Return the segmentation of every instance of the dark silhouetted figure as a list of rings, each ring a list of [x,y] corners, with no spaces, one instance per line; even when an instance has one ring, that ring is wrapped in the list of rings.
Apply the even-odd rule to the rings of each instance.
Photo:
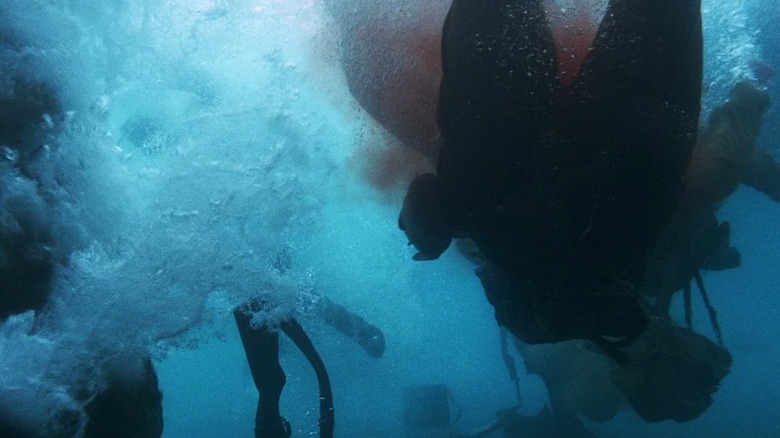
[[[438,110],[444,147],[435,176],[423,175],[412,182],[399,222],[419,251],[418,259],[437,258],[452,237],[471,237],[489,261],[480,276],[499,323],[525,342],[541,343],[583,338],[608,347],[607,337],[623,338],[623,345],[643,332],[649,321],[636,290],[642,279],[644,257],[671,217],[682,190],[682,177],[696,139],[700,107],[702,68],[700,0],[611,0],[591,48],[576,78],[567,86],[562,85],[554,41],[540,0],[497,2],[454,0],[441,35],[443,72]]]

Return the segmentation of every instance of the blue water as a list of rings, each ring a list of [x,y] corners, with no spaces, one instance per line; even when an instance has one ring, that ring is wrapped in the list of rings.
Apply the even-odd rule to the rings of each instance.
[[[499,331],[471,264],[451,249],[438,261],[416,263],[397,222],[404,186],[391,186],[380,193],[365,178],[366,150],[399,146],[351,97],[339,58],[340,31],[320,0],[2,0],[0,22],[21,44],[0,53],[0,79],[23,74],[56,87],[66,115],[53,122],[52,133],[30,183],[18,189],[57,229],[56,250],[70,255],[56,273],[50,309],[42,316],[48,329],[31,335],[32,314],[15,317],[0,325],[0,406],[27,422],[44,426],[58,410],[82,407],[69,391],[77,385],[101,389],[100,366],[130,356],[152,354],[164,396],[164,437],[251,437],[257,396],[230,310],[257,292],[274,295],[282,304],[268,319],[297,314],[327,365],[334,390],[337,437],[402,437],[402,392],[409,384],[446,383],[462,413],[452,429],[472,432],[494,421],[495,412],[518,402],[499,351]],[[734,362],[709,410],[693,422],[647,424],[626,409],[609,423],[585,423],[598,437],[780,437],[775,408],[780,404],[780,382],[775,371],[780,365],[780,287],[775,274],[780,263],[780,207],[762,195],[742,187],[721,210],[718,218],[732,222],[732,243],[744,255],[741,268],[704,276]],[[734,81],[750,76],[748,62],[754,58],[780,69],[780,9],[772,0],[705,1],[705,111],[722,100]],[[281,357],[288,379],[280,408],[298,436],[317,436],[317,383],[305,358],[282,336]],[[376,359],[312,314],[305,303],[325,295],[383,330],[388,345],[383,358]],[[522,379],[522,412],[532,414],[547,403],[547,393],[539,377],[526,374],[515,351]],[[780,148],[780,111],[775,103],[766,116],[759,147],[775,152]],[[420,4],[398,0],[376,8],[389,21],[419,20]],[[694,326],[707,337],[712,335],[703,305],[694,300]],[[289,269],[280,270],[272,263],[282,253],[289,258]],[[773,102],[780,102],[778,85],[769,83]]]

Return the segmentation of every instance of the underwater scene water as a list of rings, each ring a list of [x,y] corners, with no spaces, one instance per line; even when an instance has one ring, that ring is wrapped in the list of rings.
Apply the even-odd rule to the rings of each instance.
[[[466,247],[453,245],[436,260],[418,261],[397,220],[411,179],[434,168],[436,89],[427,68],[440,68],[438,40],[450,1],[250,0],[3,0],[0,4],[0,265],[0,298],[11,303],[14,292],[42,296],[40,306],[20,305],[0,314],[0,435],[32,437],[84,436],[92,402],[111,385],[133,389],[156,372],[162,394],[163,437],[253,437],[258,396],[233,313],[236,307],[260,296],[264,307],[253,312],[251,325],[275,327],[290,316],[300,323],[325,364],[332,386],[336,437],[554,436],[542,431],[477,433],[495,423],[498,411],[517,408],[516,413],[531,419],[552,402],[548,388],[524,356],[538,359],[546,371],[574,372],[580,364],[560,351],[518,347],[510,336],[502,356],[502,335]],[[776,407],[780,405],[780,283],[775,275],[780,264],[780,206],[766,195],[743,185],[718,210],[717,219],[731,223],[730,244],[742,254],[739,268],[702,272],[732,363],[706,410],[689,421],[644,421],[623,399],[605,419],[575,413],[575,419],[596,437],[779,437]],[[780,66],[780,8],[773,0],[703,0],[704,64],[702,123],[739,80],[759,84],[771,100],[755,147],[777,160],[780,147],[780,89],[771,72]],[[307,358],[288,336],[279,335],[279,361],[287,377],[279,406],[295,437],[319,436],[320,402],[318,381]],[[567,397],[598,409],[604,376],[595,374],[609,363],[564,377]],[[717,343],[707,310],[694,284],[691,304],[693,330]],[[669,311],[678,326],[686,324],[683,295],[675,294]],[[578,8],[575,0],[549,0],[550,17]],[[368,339],[334,314],[382,335]],[[517,367],[518,383],[511,381],[507,353]],[[610,362],[596,347],[584,347],[590,354]],[[604,7],[593,1],[589,14],[603,14]],[[382,94],[375,102],[360,96]]]

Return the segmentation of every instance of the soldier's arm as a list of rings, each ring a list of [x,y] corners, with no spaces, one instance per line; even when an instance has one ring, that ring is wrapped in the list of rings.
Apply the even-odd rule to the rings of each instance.
[[[780,164],[769,152],[762,150],[756,150],[748,163],[745,171],[742,175],[741,182],[746,185],[755,189],[765,194],[775,202],[780,202]]]
[[[755,152],[755,143],[760,131],[763,117],[769,105],[769,98],[767,93],[747,82],[740,82],[732,89],[729,100],[713,110],[709,118],[709,124],[700,135],[684,177],[686,184],[683,205],[694,208],[701,206],[718,205],[735,191],[740,183],[751,174],[751,166]]]

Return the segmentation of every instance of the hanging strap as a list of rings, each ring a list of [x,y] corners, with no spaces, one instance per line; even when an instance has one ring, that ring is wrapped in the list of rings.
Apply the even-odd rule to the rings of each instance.
[[[521,394],[520,381],[514,359],[508,352],[508,341],[507,343],[508,334],[507,330],[500,328],[500,336],[501,354],[509,375],[510,380],[514,383],[518,405],[516,406],[521,406],[522,402]]]
[[[710,301],[700,272],[696,272],[694,278],[699,289],[704,303],[708,311],[710,322],[717,339],[720,347],[724,346],[721,329],[720,328],[717,317],[717,313]]]
[[[689,281],[684,288],[683,292],[684,306],[684,313],[686,325],[689,330],[693,330],[692,323],[692,305],[691,286]]]

